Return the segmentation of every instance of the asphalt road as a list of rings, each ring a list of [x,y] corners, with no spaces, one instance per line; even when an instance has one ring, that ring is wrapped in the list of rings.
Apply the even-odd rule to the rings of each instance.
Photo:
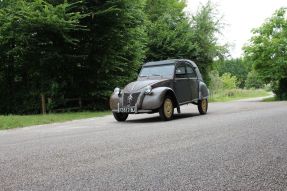
[[[0,190],[141,190],[208,190],[212,191],[221,190],[287,190],[287,102],[266,103],[250,100],[225,103],[211,103],[208,115],[200,116],[193,105],[189,105],[183,108],[183,114],[175,116],[175,120],[168,122],[159,121],[158,115],[141,115],[131,116],[126,123],[118,123],[110,116],[64,123],[4,131],[0,131]]]

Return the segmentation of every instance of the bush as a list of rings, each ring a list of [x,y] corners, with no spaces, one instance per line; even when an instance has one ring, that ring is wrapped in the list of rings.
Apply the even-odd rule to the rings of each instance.
[[[237,80],[237,86],[240,88],[244,88],[246,79],[247,78],[249,65],[244,59],[240,58],[238,59],[230,59],[220,60],[216,61],[214,65],[213,64],[215,71],[216,69],[219,73],[219,75],[223,75],[225,73],[229,73],[233,76],[236,76]]]
[[[231,75],[230,73],[224,73],[220,78],[223,84],[223,89],[236,89],[237,87],[237,79],[236,77]]]

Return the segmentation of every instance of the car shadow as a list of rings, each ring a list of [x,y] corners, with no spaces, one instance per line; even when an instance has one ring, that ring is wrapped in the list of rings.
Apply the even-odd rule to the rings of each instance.
[[[128,123],[150,123],[159,122],[163,122],[160,118],[159,116],[154,116],[154,117],[138,119],[129,119],[125,122]],[[178,120],[187,118],[200,116],[200,114],[196,113],[184,113],[180,114],[175,114],[173,120]]]

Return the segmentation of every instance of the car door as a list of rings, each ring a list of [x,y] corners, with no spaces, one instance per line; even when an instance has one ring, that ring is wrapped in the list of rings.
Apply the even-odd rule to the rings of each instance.
[[[196,74],[195,70],[191,65],[187,63],[186,66],[186,71],[188,79],[189,86],[188,90],[190,93],[190,100],[192,101],[198,99],[199,96],[199,92],[198,87],[199,89],[199,83],[198,78]]]
[[[174,87],[175,93],[179,103],[184,103],[190,101],[191,93],[192,92],[188,91],[190,88],[189,80],[186,73],[186,68],[185,63],[178,63],[175,70],[175,76]]]

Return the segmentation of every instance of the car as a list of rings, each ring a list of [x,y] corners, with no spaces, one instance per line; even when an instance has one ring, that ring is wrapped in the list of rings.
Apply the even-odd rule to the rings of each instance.
[[[199,113],[203,115],[207,113],[208,107],[208,101],[209,91],[196,64],[192,61],[185,59],[176,59],[174,60],[168,60],[149,62],[143,65],[136,81],[130,83],[122,89],[118,88],[115,88],[113,93],[110,98],[110,107],[115,119],[120,122],[126,121],[129,115],[129,114],[152,113],[159,112],[160,118],[165,121],[173,120],[174,115],[174,111],[176,108],[178,113],[181,113],[180,106],[191,103],[198,106]]]

